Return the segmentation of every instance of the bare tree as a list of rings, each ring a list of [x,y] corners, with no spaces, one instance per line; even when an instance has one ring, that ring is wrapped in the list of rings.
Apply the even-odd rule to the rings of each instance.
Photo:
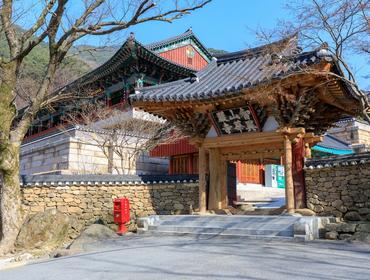
[[[370,42],[370,22],[369,18],[370,6],[370,0],[291,0],[287,6],[287,8],[293,16],[293,20],[289,21],[285,20],[278,21],[277,27],[271,30],[261,29],[256,31],[258,38],[265,42],[269,42],[278,38],[290,36],[293,34],[298,34],[301,46],[304,48],[310,49],[319,47],[326,50],[336,61],[343,75],[339,75],[332,72],[320,72],[310,68],[301,69],[302,71],[317,75],[325,76],[330,75],[340,80],[348,86],[361,102],[362,117],[370,121],[368,114],[370,107],[369,99],[363,89],[359,88],[355,73],[355,66],[348,63],[350,55],[359,54],[370,64],[369,48]],[[365,75],[369,75],[368,71]]]
[[[9,56],[0,57],[0,119],[0,169],[1,195],[0,199],[1,233],[0,253],[7,253],[12,247],[23,219],[20,214],[21,198],[19,179],[19,151],[21,143],[32,121],[38,112],[56,98],[49,98],[56,72],[65,58],[67,53],[78,40],[91,36],[100,36],[110,34],[144,22],[153,21],[171,22],[185,15],[206,5],[211,0],[177,0],[169,1],[135,0],[87,0],[71,1],[67,0],[27,1],[0,0],[0,31],[6,39]],[[21,116],[17,115],[17,108],[15,103],[16,93],[16,86],[19,79],[24,60],[34,48],[44,42],[48,47],[48,61],[43,78],[38,85],[35,94],[29,99],[29,103]],[[18,24],[25,28],[24,32],[19,32]]]
[[[179,131],[170,123],[152,115],[139,111],[134,114],[132,110],[124,111],[107,107],[103,104],[99,103],[87,103],[79,104],[78,112],[67,114],[64,119],[65,122],[62,128],[68,134],[70,130],[70,126],[77,126],[87,132],[84,138],[79,137],[78,141],[84,145],[93,145],[99,148],[104,156],[107,160],[107,173],[132,174],[136,169],[136,163],[139,157],[146,154],[157,145],[173,143],[183,137]]]

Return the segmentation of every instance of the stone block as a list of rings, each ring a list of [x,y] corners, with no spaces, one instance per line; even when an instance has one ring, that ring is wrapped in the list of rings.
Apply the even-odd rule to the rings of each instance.
[[[83,211],[78,207],[69,207],[67,208],[69,213],[80,213]]]
[[[43,212],[44,210],[44,206],[36,205],[38,206],[31,206],[30,209],[31,212]]]
[[[353,235],[352,234],[344,233],[343,234],[339,234],[339,239],[341,240],[345,240],[349,241],[353,239]]]
[[[317,213],[320,212],[322,212],[324,209],[324,207],[320,205],[316,205],[313,207],[313,211]]]
[[[331,203],[333,207],[337,208],[339,211],[339,206],[340,208],[343,204],[343,201],[341,200],[336,200]]]
[[[355,240],[365,242],[370,242],[370,233],[366,232],[357,232],[352,236],[353,240]]]
[[[361,223],[360,225],[359,223],[356,229],[357,232],[365,232],[370,233],[370,223]]]
[[[330,232],[326,232],[325,235],[325,239],[333,240],[337,240],[338,238],[338,233],[334,231],[328,231]]]
[[[351,212],[347,212],[344,216],[344,219],[348,221],[360,221],[361,219],[361,217],[358,212],[354,211],[349,211]]]
[[[359,211],[360,216],[361,215],[365,215],[370,214],[370,208],[360,208]]]
[[[339,223],[338,225],[337,223],[336,231],[344,233],[354,233],[356,230],[357,224],[355,223]]]
[[[174,206],[173,206],[175,210],[183,210],[184,209],[184,205],[177,203],[178,204],[174,204]]]

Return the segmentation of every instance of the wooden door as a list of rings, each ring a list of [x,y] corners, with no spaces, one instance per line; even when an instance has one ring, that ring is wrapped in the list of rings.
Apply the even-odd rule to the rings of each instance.
[[[242,183],[247,183],[262,184],[263,182],[262,177],[263,179],[263,165],[256,161],[252,161],[242,162],[238,161],[237,164],[237,177],[239,182]]]
[[[228,162],[227,165],[227,189],[228,201],[228,205],[230,205],[232,206],[234,201],[237,201],[237,189],[236,170],[236,163],[234,162]]]

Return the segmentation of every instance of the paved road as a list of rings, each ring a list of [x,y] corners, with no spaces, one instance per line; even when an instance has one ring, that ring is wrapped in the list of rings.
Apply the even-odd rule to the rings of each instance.
[[[31,264],[21,267],[0,271],[0,280],[39,280],[43,279],[54,280],[87,279],[91,280],[116,279],[161,279],[251,279],[255,280],[270,279],[352,279],[370,279],[370,246],[355,244],[327,243],[319,243],[297,244],[297,243],[255,240],[194,239],[186,237],[151,237],[135,235],[107,242],[98,248],[99,252],[95,252]]]

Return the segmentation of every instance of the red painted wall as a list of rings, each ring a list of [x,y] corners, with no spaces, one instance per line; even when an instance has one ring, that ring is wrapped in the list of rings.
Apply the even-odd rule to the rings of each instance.
[[[179,64],[196,70],[200,70],[204,68],[208,63],[197,51],[194,47],[189,44],[189,45],[184,46],[174,49],[160,53],[158,54],[161,56],[174,62]],[[194,56],[191,61],[189,59],[186,52],[188,48],[189,49],[193,51],[194,51]]]
[[[189,143],[187,138],[186,138],[178,140],[176,143],[157,145],[154,149],[149,152],[149,155],[153,157],[166,157],[170,156],[186,154],[193,153],[197,153],[198,149],[194,146]]]
[[[256,161],[251,161],[245,162],[237,161],[236,164],[236,170],[237,178],[239,183],[246,183],[263,184],[264,174],[264,165]]]

